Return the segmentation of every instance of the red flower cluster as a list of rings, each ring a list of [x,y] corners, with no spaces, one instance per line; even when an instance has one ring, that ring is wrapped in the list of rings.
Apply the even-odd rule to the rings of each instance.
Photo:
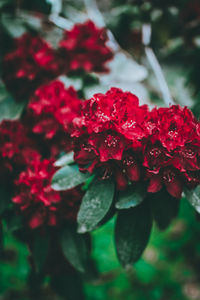
[[[59,81],[54,81],[46,85],[42,86],[37,89],[30,101],[22,119],[17,121],[3,121],[0,125],[0,176],[9,179],[10,185],[14,183],[15,196],[13,202],[19,205],[25,220],[31,228],[35,228],[44,224],[49,225],[56,225],[61,223],[64,219],[71,220],[75,220],[79,204],[82,197],[81,189],[77,188],[66,192],[56,192],[51,189],[50,185],[52,176],[57,169],[53,167],[54,157],[62,151],[67,151],[72,149],[72,140],[70,136],[72,121],[80,112],[81,102],[73,88],[65,89],[64,84]]]
[[[27,130],[20,121],[3,121],[0,125],[0,162],[1,160],[0,169],[0,174],[5,177],[5,173],[17,172],[24,167],[34,159],[40,159],[40,154],[37,152],[35,143],[27,135]]]
[[[81,102],[78,98],[77,94],[73,87],[66,89],[63,83],[57,80],[46,85],[42,86],[36,90],[28,105],[29,112],[26,119],[26,123],[31,127],[30,129],[33,133],[37,135],[36,139],[40,136],[47,144],[52,156],[58,155],[60,151],[64,150],[67,151],[71,151],[71,142],[70,133],[72,125],[72,121],[75,117],[79,115],[81,106]]]
[[[79,165],[81,171],[97,172],[103,178],[113,176],[116,180],[118,189],[123,189],[127,186],[128,181],[135,182],[141,180],[148,180],[148,192],[158,192],[164,184],[168,192],[173,196],[179,198],[181,195],[184,184],[189,187],[194,187],[200,183],[200,124],[188,109],[177,106],[172,106],[168,108],[156,108],[149,112],[147,106],[139,106],[137,97],[130,93],[121,91],[120,89],[113,88],[105,94],[97,94],[91,99],[84,103],[81,117],[74,118],[74,130],[72,134],[74,141],[75,160]]]
[[[15,39],[15,50],[9,53],[4,57],[3,66],[3,79],[9,91],[13,93],[17,99],[21,100],[23,99],[27,99],[37,86],[54,78],[61,73],[61,65],[60,60],[55,51],[48,43],[41,38],[37,36],[33,36],[28,33],[26,33],[19,38]]]
[[[32,162],[27,168],[27,169],[20,174],[19,179],[16,180],[16,192],[15,197],[13,197],[12,201],[19,206],[27,222],[31,228],[36,228],[43,225],[47,225],[54,226],[60,224],[64,219],[68,220],[75,221],[78,210],[83,193],[80,188],[73,189],[65,192],[58,192],[54,191],[51,187],[51,179],[56,170],[56,169],[53,165],[54,160],[50,159],[41,161],[37,160]]]
[[[83,103],[82,116],[74,119],[74,131],[72,135],[75,137],[75,160],[80,166],[80,170],[87,170],[92,173],[95,168],[101,173],[103,178],[113,175],[116,179],[118,188],[123,189],[127,186],[128,180],[133,181],[139,181],[141,170],[140,166],[142,145],[141,141],[146,137],[147,133],[144,122],[144,118],[148,113],[147,105],[139,106],[138,99],[136,96],[128,92],[123,92],[119,89],[113,88],[105,94],[97,94],[91,99]]]
[[[69,67],[70,70],[84,70],[88,72],[92,71],[99,72],[104,72],[109,71],[104,64],[114,57],[111,49],[106,45],[107,37],[105,29],[98,29],[92,21],[88,21],[83,24],[77,24],[69,31],[65,31],[63,40],[60,42],[60,46],[63,51],[63,57],[68,57],[68,60],[66,60],[67,68]]]
[[[158,192],[164,184],[170,194],[180,199],[184,184],[189,188],[193,188],[200,183],[200,123],[195,118],[189,109],[185,107],[183,108],[177,105],[173,105],[172,107],[166,108],[153,109],[146,120],[149,133],[148,141],[144,147],[144,165],[147,169],[147,176],[150,180],[148,188],[148,192]]]
[[[9,53],[4,57],[3,64],[3,79],[9,91],[19,100],[29,99],[28,98],[38,86],[46,83],[62,74],[66,74],[70,71],[77,70],[84,70],[88,72],[92,71],[103,72],[109,70],[105,67],[105,63],[110,60],[113,56],[111,49],[106,46],[107,37],[105,29],[98,29],[92,21],[85,22],[87,23],[75,25],[72,30],[66,31],[58,49],[53,49],[52,46],[40,37],[31,35],[30,33],[26,33],[19,38],[15,39],[14,50]]]

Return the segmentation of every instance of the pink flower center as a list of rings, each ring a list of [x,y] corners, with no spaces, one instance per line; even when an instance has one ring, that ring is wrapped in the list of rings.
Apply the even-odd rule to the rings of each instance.
[[[163,179],[167,182],[169,183],[173,181],[175,177],[175,173],[171,170],[165,170],[163,174]]]
[[[131,157],[126,157],[123,161],[124,165],[129,166],[131,166],[135,164],[135,160]]]
[[[161,152],[162,151],[158,148],[152,148],[149,152],[151,156],[155,157],[153,158],[158,158],[160,156]]]
[[[109,134],[105,140],[105,145],[106,143],[107,147],[111,148],[112,147],[113,148],[117,146],[118,144],[118,139],[115,137],[111,135],[110,136]]]
[[[191,149],[183,149],[181,152],[184,157],[187,158],[193,158],[195,156],[195,152]]]

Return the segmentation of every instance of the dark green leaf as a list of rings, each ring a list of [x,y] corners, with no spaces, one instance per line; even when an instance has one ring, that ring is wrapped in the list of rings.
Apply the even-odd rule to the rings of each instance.
[[[86,243],[84,237],[76,232],[76,229],[71,226],[65,228],[62,233],[61,242],[63,252],[68,261],[71,263],[74,268],[81,272],[84,272],[87,260],[87,250]]]
[[[87,178],[89,178],[90,174],[86,174],[79,172],[80,171],[76,168],[71,166],[66,166],[57,171],[53,177],[52,182],[52,188],[57,191],[67,190],[73,188],[78,185],[81,184],[86,181]]]
[[[95,175],[93,175],[87,179],[82,187],[83,192],[84,191],[87,191],[88,189],[95,177]]]
[[[2,214],[8,207],[11,202],[11,193],[3,188],[3,187],[0,186],[0,214]]]
[[[139,259],[147,245],[150,235],[152,224],[152,214],[150,208],[149,202],[145,201],[143,203],[134,208],[127,210],[121,210],[117,217],[115,231],[115,243],[118,257],[120,262],[125,268],[134,263]]]
[[[177,216],[179,209],[179,199],[177,199],[173,197],[166,191],[163,190],[159,192],[151,195],[149,198],[152,204],[153,214],[155,220],[159,228],[162,230],[166,229],[169,225],[173,218]]]
[[[198,213],[200,213],[200,186],[199,186],[193,190],[189,191],[190,190],[185,190],[186,197],[190,204],[195,208]]]
[[[110,180],[101,180],[95,179],[87,191],[82,200],[77,220],[78,220],[79,227],[78,232],[82,233],[93,230],[96,226],[105,216],[109,210],[111,206],[114,195],[114,183]]]
[[[37,271],[40,272],[42,269],[46,261],[48,253],[49,241],[49,237],[48,235],[42,236],[37,234],[34,239],[33,252],[33,256]]]
[[[129,186],[126,190],[126,191],[119,192],[118,197],[118,199],[115,205],[117,209],[126,209],[137,206],[138,205],[143,201],[145,196],[145,192],[144,189],[132,186]]]

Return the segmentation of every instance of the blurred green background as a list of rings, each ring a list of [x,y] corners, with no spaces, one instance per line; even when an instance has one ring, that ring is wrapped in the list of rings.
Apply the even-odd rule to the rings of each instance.
[[[113,240],[113,227],[114,219],[110,220],[107,224],[93,232],[93,256],[97,263],[101,275],[99,279],[94,281],[85,282],[84,287],[87,300],[119,300],[123,299],[130,300],[134,299],[139,300],[175,300],[200,299],[200,245],[199,241],[200,233],[200,223],[197,222],[194,212],[185,199],[182,199],[179,217],[173,222],[167,231],[161,232],[154,226],[150,242],[142,257],[134,266],[132,270],[123,270],[116,257]],[[6,248],[7,258],[0,263],[0,299],[28,299],[26,295],[26,280],[29,270],[29,265],[27,261],[28,251],[25,245],[14,239],[7,234],[5,242]],[[48,291],[44,299],[61,299],[57,296],[53,297],[51,292]]]

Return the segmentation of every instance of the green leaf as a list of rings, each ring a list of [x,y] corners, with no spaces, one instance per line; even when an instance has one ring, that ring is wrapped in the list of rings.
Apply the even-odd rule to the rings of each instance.
[[[79,170],[74,167],[70,166],[66,166],[57,171],[53,177],[52,182],[52,188],[57,191],[67,190],[75,187],[80,184],[81,184],[86,181],[87,177],[88,179],[90,175],[89,173],[86,174],[79,172]]]
[[[0,187],[0,214],[2,214],[8,207],[11,202],[11,195],[10,191],[8,191],[1,186]]]
[[[88,189],[95,177],[95,175],[90,176],[88,179],[87,179],[82,187],[82,189],[83,191],[87,191]]]
[[[138,205],[144,200],[145,194],[145,190],[139,187],[129,186],[126,190],[126,191],[119,192],[118,197],[118,199],[115,205],[116,208],[119,209],[126,209],[137,206]]]
[[[60,158],[54,163],[54,166],[58,167],[62,167],[72,163],[74,162],[73,156],[73,152],[70,152],[64,155]]]
[[[49,236],[47,235],[39,235],[37,234],[34,239],[33,252],[32,251],[33,256],[37,271],[40,272],[44,266],[45,263],[47,258],[49,245]]]
[[[185,190],[185,194],[187,199],[189,202],[195,209],[199,214],[200,212],[200,186],[199,186],[193,190],[189,191],[191,190]]]
[[[115,242],[117,254],[120,262],[124,267],[128,267],[134,263],[139,259],[147,245],[150,235],[152,224],[152,216],[150,208],[149,202],[145,201],[137,207],[126,210],[121,210],[117,217],[115,229]]]
[[[87,191],[82,200],[77,220],[79,225],[78,232],[82,233],[93,230],[96,226],[105,216],[109,210],[111,206],[113,200],[114,194],[114,185],[113,181],[109,180],[105,180],[105,181],[97,179],[93,181],[93,182]]]
[[[75,228],[71,226],[65,228],[62,233],[61,240],[62,249],[65,256],[69,262],[70,263],[71,263],[74,268],[81,272],[84,272],[87,260],[87,249],[85,240],[83,236],[77,233]]]
[[[25,106],[25,103],[23,102],[16,102],[12,96],[7,92],[3,84],[0,81],[0,122],[3,120],[14,120],[19,119]]]
[[[179,209],[179,203],[180,203],[179,199],[177,199],[173,197],[166,191],[161,191],[157,193],[153,194],[152,193],[149,197],[150,200],[152,205],[153,213],[154,218],[158,226],[161,230],[165,230],[169,225],[173,219],[177,216]]]

